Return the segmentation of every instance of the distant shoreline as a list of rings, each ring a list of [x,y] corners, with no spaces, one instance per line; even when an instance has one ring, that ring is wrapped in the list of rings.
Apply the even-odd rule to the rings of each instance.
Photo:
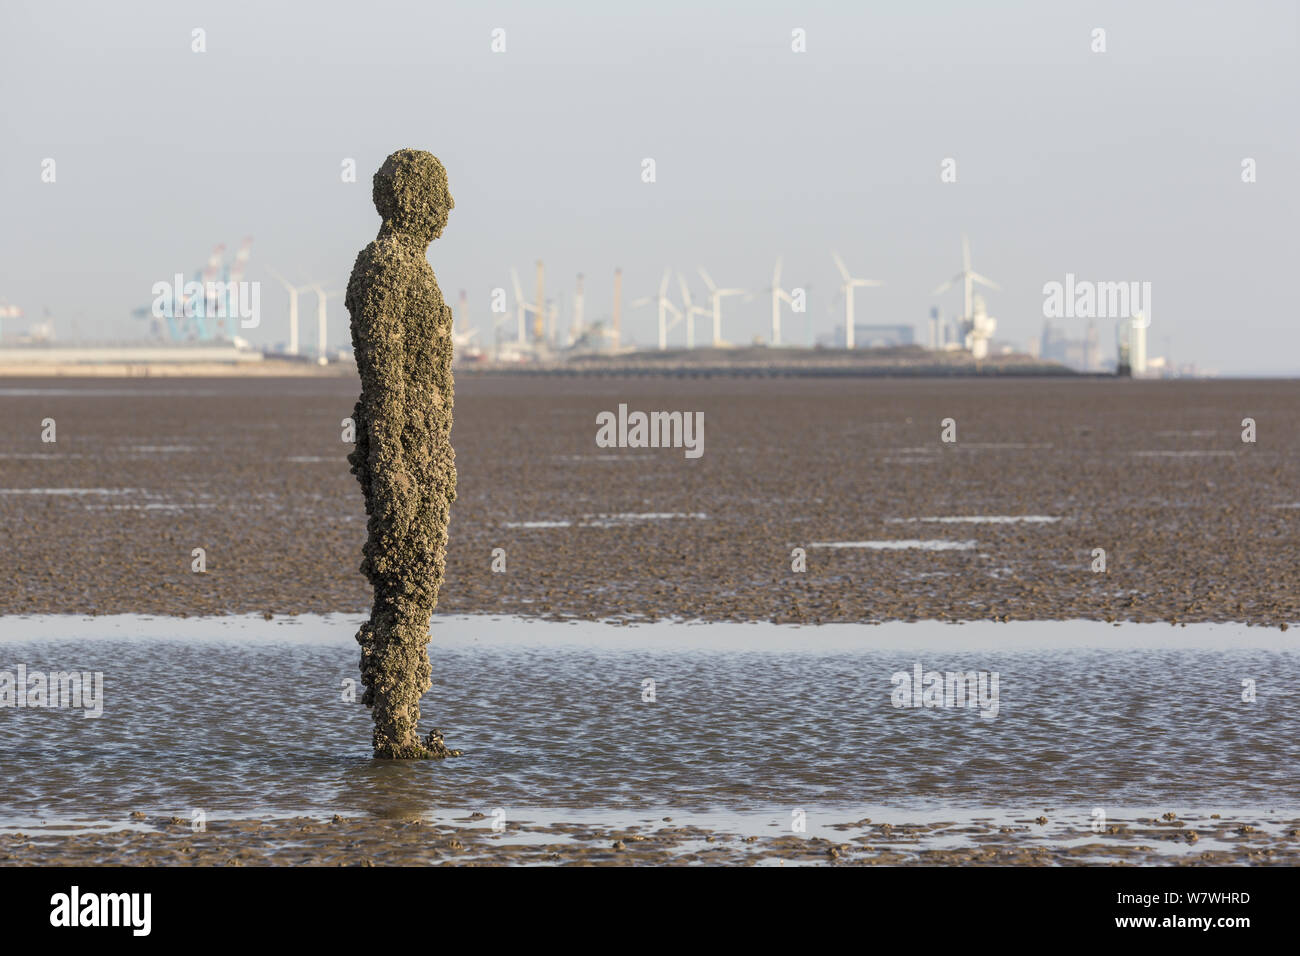
[[[349,363],[321,366],[299,361],[268,359],[257,362],[168,362],[52,363],[0,364],[0,378],[165,378],[188,377],[228,378],[325,378],[356,377],[355,366]]]
[[[683,377],[938,377],[1017,377],[1114,378],[1113,372],[1079,372],[1059,364],[1020,354],[999,355],[977,362],[964,351],[938,352],[912,347],[860,350],[751,347],[629,352],[625,353],[539,356],[532,361],[459,360],[455,365],[456,375]],[[61,361],[46,353],[38,360],[18,362],[12,350],[0,356],[0,377],[355,377],[355,365],[347,360],[321,365],[301,359],[225,352],[219,356],[196,355],[190,362],[182,354],[159,360],[145,356],[99,362],[81,355],[78,360]]]

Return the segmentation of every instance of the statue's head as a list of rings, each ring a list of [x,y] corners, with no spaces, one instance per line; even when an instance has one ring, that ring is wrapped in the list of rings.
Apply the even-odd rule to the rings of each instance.
[[[384,231],[422,241],[427,244],[441,234],[454,203],[450,193],[445,169],[439,160],[428,151],[401,149],[391,154],[373,177],[373,201],[384,222]]]

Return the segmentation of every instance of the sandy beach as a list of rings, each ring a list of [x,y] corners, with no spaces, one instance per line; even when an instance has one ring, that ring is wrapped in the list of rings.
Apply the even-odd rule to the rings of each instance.
[[[1234,621],[1277,627],[1300,619],[1300,586],[1296,579],[1300,427],[1291,383],[1273,381],[588,379],[464,376],[458,386],[453,440],[460,477],[439,611],[591,619],[652,620],[664,618],[806,622],[947,619]],[[366,525],[360,492],[346,465],[341,421],[352,413],[357,384],[334,379],[20,380],[0,388],[0,529],[9,545],[0,555],[0,574],[16,585],[0,592],[0,613],[352,613],[367,608],[370,594],[357,570]],[[704,454],[689,460],[679,448],[597,448],[596,416],[622,404],[632,409],[704,412]],[[1258,442],[1241,442],[1242,421],[1258,422]],[[57,421],[57,443],[40,441],[45,418]],[[940,441],[945,417],[956,421],[956,443]],[[206,573],[192,573],[192,550],[205,549]],[[805,548],[807,572],[791,572],[795,548]],[[1092,571],[1096,548],[1106,550],[1106,573]],[[505,573],[493,573],[493,549],[503,549]]]
[[[1294,751],[1265,704],[1286,709],[1287,625],[1300,617],[1294,480],[1300,449],[1291,385],[1270,381],[573,379],[473,376],[460,383],[453,436],[460,475],[444,586],[434,624],[435,685],[425,704],[465,756],[396,776],[365,758],[367,711],[355,702],[338,706],[340,681],[355,676],[354,622],[371,597],[357,568],[365,532],[362,498],[345,460],[355,383],[332,379],[14,380],[3,386],[0,572],[13,660],[54,670],[69,661],[105,673],[105,717],[29,713],[11,725],[15,755],[38,719],[48,747],[17,760],[7,826],[0,827],[0,864],[364,865],[368,864],[1115,865],[1297,864],[1300,838],[1289,781]],[[940,724],[888,707],[890,671],[912,666],[912,639],[947,622],[981,622],[944,630],[947,650],[926,659],[1003,672],[1004,715],[989,725],[959,712]],[[703,413],[702,455],[674,448],[599,448],[596,416],[620,408]],[[673,622],[884,625],[860,629],[781,632],[785,656],[758,659],[759,633],[697,659],[690,628]],[[277,697],[240,703],[245,720],[231,727],[227,679],[256,662],[296,677]],[[684,806],[748,812],[771,804],[808,805],[818,824],[796,833],[785,819],[740,826],[734,813],[691,818]],[[1120,641],[1108,650],[1054,659],[1052,628],[1096,627]],[[584,650],[541,653],[508,622],[581,631]],[[312,742],[298,760],[268,769],[269,727]],[[1197,655],[1191,714],[1163,691],[1188,654]],[[662,656],[654,632],[615,654],[611,637],[653,622],[687,650]],[[1240,794],[1246,765],[1260,813],[1181,809]],[[1120,812],[1094,832],[1086,811],[1171,797],[1172,810]],[[1125,622],[1186,623],[1164,633],[1205,647],[1181,653]],[[575,772],[582,780],[579,810],[527,811],[529,793],[561,807]],[[62,797],[90,780],[104,792],[91,817]],[[659,709],[638,710],[645,675],[668,677]],[[155,652],[144,633],[193,637],[185,653]],[[525,649],[489,658],[485,621]],[[1270,628],[1262,643],[1239,625],[1219,637],[1194,630],[1205,621]],[[844,807],[873,797],[895,813],[873,821]],[[647,732],[678,754],[668,765],[642,752]],[[209,807],[204,831],[166,809]],[[1240,702],[1242,676],[1261,680],[1261,704]],[[136,788],[162,755],[174,767],[143,791]],[[431,814],[473,792],[480,809]],[[1080,725],[1094,728],[1087,747],[1060,744]],[[204,632],[231,620],[242,645]],[[1241,442],[1242,418],[1258,422],[1259,443]],[[981,816],[949,809],[982,801],[996,808]],[[199,763],[172,740],[203,741]],[[513,808],[499,833],[489,814],[497,805]],[[41,442],[44,419],[57,422],[57,442]],[[956,442],[940,440],[945,418],[955,420]],[[1095,548],[1106,549],[1106,572],[1094,572]],[[1013,812],[1031,792],[1043,807]],[[1029,657],[1002,650],[1029,639]]]
[[[423,819],[383,820],[336,817],[208,822],[203,832],[194,832],[188,819],[145,819],[141,813],[129,826],[63,834],[46,831],[34,836],[20,832],[0,833],[0,866],[27,863],[35,857],[50,865],[284,866],[573,865],[589,866],[740,865],[1141,866],[1154,864],[1189,866],[1259,865],[1294,866],[1300,863],[1300,817],[1269,829],[1254,818],[1140,819],[1112,822],[1104,833],[1050,827],[1046,816],[1003,823],[942,821],[892,825],[863,820],[834,824],[832,836],[762,835],[676,823],[672,818],[615,828],[578,823],[509,823],[498,833],[481,816],[454,823],[435,823]]]

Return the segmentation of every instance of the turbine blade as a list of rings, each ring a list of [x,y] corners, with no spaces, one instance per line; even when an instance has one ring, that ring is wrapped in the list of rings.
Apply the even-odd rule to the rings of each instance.
[[[833,251],[832,255],[836,265],[844,280],[848,281],[850,279],[850,275],[843,261],[838,254],[839,253]]]
[[[982,284],[996,290],[1000,290],[1000,286],[995,282],[977,273],[971,272],[971,278],[976,282]]]
[[[716,290],[716,286],[710,276],[704,268],[700,267],[698,270],[700,274],[703,278],[711,292]]]
[[[678,276],[683,299],[685,304],[689,308],[693,307],[688,285],[684,277],[679,272]]]

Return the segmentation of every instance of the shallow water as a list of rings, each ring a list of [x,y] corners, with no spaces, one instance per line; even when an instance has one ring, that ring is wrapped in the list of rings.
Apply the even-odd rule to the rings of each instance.
[[[963,817],[982,809],[1005,814],[1057,806],[1085,820],[1091,808],[1300,810],[1300,750],[1293,724],[1300,702],[1300,658],[1293,632],[1231,626],[1106,625],[1089,622],[948,625],[935,623],[804,627],[669,623],[636,627],[440,617],[434,627],[434,686],[425,699],[425,727],[439,726],[465,756],[443,762],[382,763],[369,759],[369,714],[360,703],[344,701],[344,681],[357,678],[356,618],[0,618],[0,671],[103,671],[104,709],[97,720],[72,709],[0,708],[0,756],[6,769],[0,823],[124,820],[131,811],[184,816],[199,808],[210,817],[436,813],[451,808],[588,811],[599,815],[717,814],[787,819],[793,806],[851,821],[873,811]],[[891,675],[923,670],[998,672],[997,714],[989,720],[975,708],[895,708]],[[1256,701],[1242,701],[1244,679],[1256,681]],[[642,700],[646,679],[655,681],[653,703]]]

